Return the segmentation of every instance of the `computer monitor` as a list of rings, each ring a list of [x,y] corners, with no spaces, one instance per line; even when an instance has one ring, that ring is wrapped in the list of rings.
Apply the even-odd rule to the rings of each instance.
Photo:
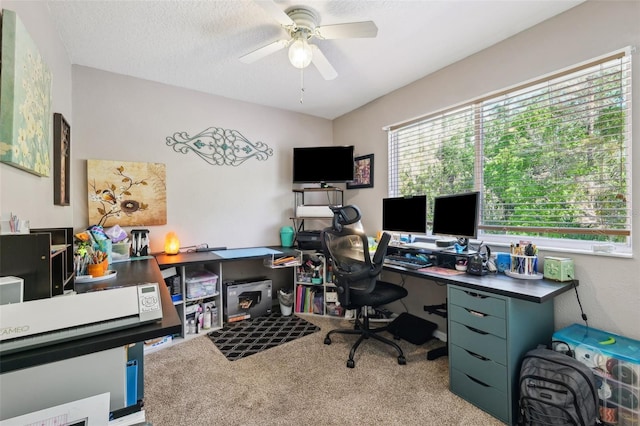
[[[438,236],[457,237],[461,246],[468,246],[468,239],[477,237],[478,218],[479,208],[479,192],[469,192],[457,194],[438,196],[434,198],[433,211],[433,219],[432,234]],[[452,239],[451,246],[456,242]]]
[[[413,196],[388,198],[383,198],[382,209],[382,229],[386,231],[402,233],[427,234],[427,206],[426,195],[417,195]]]
[[[293,147],[293,183],[319,183],[323,185],[326,183],[341,183],[353,181],[355,176],[354,151],[354,146],[321,146],[317,147]]]

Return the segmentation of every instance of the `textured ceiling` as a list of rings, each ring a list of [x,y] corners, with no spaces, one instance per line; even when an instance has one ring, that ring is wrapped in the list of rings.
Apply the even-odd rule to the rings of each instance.
[[[286,31],[253,0],[167,1],[105,1],[57,0],[47,1],[50,12],[68,52],[72,63],[240,100],[332,119],[355,109],[381,96],[498,42],[579,4],[582,0],[423,1],[351,1],[275,0],[276,5],[284,10],[291,6],[303,4],[312,8],[320,15],[320,25],[371,20],[378,26],[377,38],[325,40],[313,40],[337,71],[337,78],[329,81],[323,79],[312,64],[302,72],[289,64],[286,48],[249,65],[239,62],[239,57],[276,40],[289,38]],[[300,102],[302,80],[305,88],[303,103]]]

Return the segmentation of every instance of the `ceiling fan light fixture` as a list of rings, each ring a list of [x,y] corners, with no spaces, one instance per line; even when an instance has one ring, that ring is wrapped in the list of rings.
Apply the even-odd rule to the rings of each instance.
[[[291,44],[289,48],[288,56],[291,63],[294,67],[301,69],[306,68],[311,63],[312,57],[312,51],[310,46],[306,39],[302,38],[296,38]]]

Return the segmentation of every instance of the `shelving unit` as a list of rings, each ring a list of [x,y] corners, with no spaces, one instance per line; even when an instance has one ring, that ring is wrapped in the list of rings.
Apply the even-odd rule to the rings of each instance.
[[[223,324],[222,317],[222,308],[223,304],[221,288],[221,268],[219,262],[209,262],[205,263],[196,263],[192,265],[182,265],[165,268],[161,267],[165,281],[170,287],[169,289],[175,306],[182,323],[182,330],[177,337],[188,339],[221,328]],[[194,273],[207,274],[205,273],[215,274],[215,283],[213,283],[213,274],[211,278],[209,288],[203,295],[193,297],[194,292],[189,290],[189,279]],[[196,328],[196,317],[199,307],[205,311],[209,306],[211,319],[209,328]],[[212,310],[215,306],[216,315],[212,315]],[[177,284],[172,281],[177,280]]]
[[[305,221],[316,221],[321,220],[325,222],[332,219],[333,215],[329,213],[325,215],[319,214],[308,215],[300,212],[298,207],[303,206],[321,207],[333,205],[342,205],[344,201],[344,194],[343,189],[335,187],[326,187],[322,188],[307,188],[293,189],[294,197],[294,203],[292,221],[297,232],[305,229]]]
[[[50,266],[51,270],[51,292],[52,296],[60,295],[66,290],[73,290],[75,277],[73,251],[74,251],[73,242],[73,228],[37,228],[30,231],[33,234],[50,234],[50,240],[51,262]]]
[[[302,260],[301,264],[295,268],[294,287],[295,298],[294,307],[294,312],[304,314],[339,317],[343,315],[343,311],[337,306],[337,294],[333,282],[333,277],[330,264],[322,253],[311,250],[302,252]]]
[[[184,339],[189,339],[215,330],[223,327],[225,314],[224,309],[224,283],[240,278],[238,272],[233,272],[233,268],[227,269],[232,272],[225,276],[223,272],[223,265],[231,266],[239,261],[247,261],[262,262],[262,266],[271,269],[295,268],[302,262],[302,252],[295,250],[283,250],[284,253],[268,256],[264,258],[249,258],[223,259],[209,253],[181,253],[174,256],[162,254],[156,257],[166,283],[172,296],[174,306],[175,306],[182,324],[182,330],[174,337]],[[211,320],[211,327],[207,329],[199,329],[197,333],[189,328],[191,319],[195,321],[198,307],[202,307],[206,314],[206,308],[215,306],[217,314],[216,318]],[[211,284],[207,289],[200,289],[203,293],[188,292],[189,278],[198,273],[203,274],[208,273],[216,275],[215,285]],[[279,264],[279,259],[290,259]]]
[[[63,294],[65,290],[74,290],[73,246],[72,242],[73,234],[72,228],[40,228],[31,230],[29,234],[5,234],[0,236],[0,275],[7,276],[16,276],[24,279],[24,301],[42,299]]]

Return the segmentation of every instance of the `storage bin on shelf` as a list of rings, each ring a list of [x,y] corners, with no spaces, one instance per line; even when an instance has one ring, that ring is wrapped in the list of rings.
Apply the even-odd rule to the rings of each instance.
[[[600,418],[606,424],[615,424],[619,426],[640,426],[640,341],[578,324],[573,325],[557,331],[553,335],[553,347],[557,350],[563,350],[562,344],[566,344],[575,358],[593,369],[596,380],[600,402]]]
[[[186,286],[186,295],[187,299],[195,299],[217,295],[219,292],[217,284],[218,279],[218,275],[212,272],[204,270],[199,270],[197,271],[191,271],[186,274],[185,282]]]

